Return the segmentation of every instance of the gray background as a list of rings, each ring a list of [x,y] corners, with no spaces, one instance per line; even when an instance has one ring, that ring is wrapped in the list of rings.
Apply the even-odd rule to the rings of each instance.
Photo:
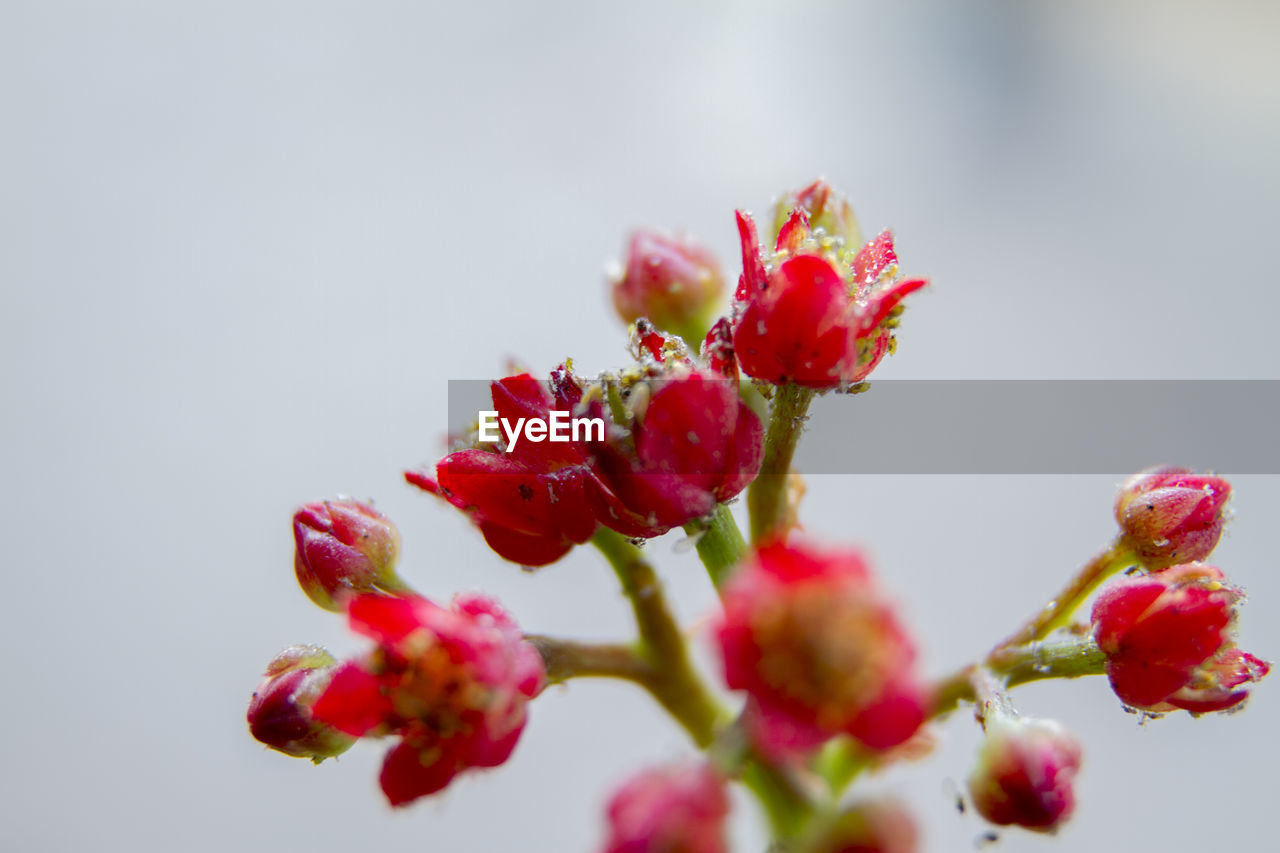
[[[377,744],[318,768],[266,752],[247,737],[242,712],[262,666],[280,646],[314,640],[345,654],[361,648],[336,618],[310,607],[291,579],[289,513],[297,503],[341,492],[372,498],[402,526],[405,575],[433,596],[475,586],[496,592],[528,629],[615,638],[630,628],[608,571],[586,549],[533,577],[491,556],[463,518],[403,486],[398,472],[439,454],[447,379],[493,376],[512,355],[543,371],[568,354],[590,372],[625,358],[599,279],[633,224],[683,226],[705,237],[736,273],[732,209],[764,211],[773,194],[823,173],[851,194],[867,230],[894,225],[906,271],[934,277],[904,317],[901,351],[876,374],[886,378],[1280,378],[1274,257],[1280,142],[1280,7],[1272,3],[641,4],[17,3],[0,4],[0,383],[5,682],[0,724],[9,737],[0,774],[0,841],[11,850],[592,850],[608,790],[639,764],[685,754],[681,734],[627,685],[580,683],[541,697],[513,762],[394,815],[376,790]],[[814,477],[804,518],[813,538],[865,543],[919,636],[924,670],[940,674],[986,648],[1110,536],[1113,477],[865,477]],[[1009,831],[999,850],[1269,849],[1277,752],[1275,679],[1236,718],[1170,718],[1139,728],[1099,680],[1019,690],[1024,712],[1060,717],[1087,742],[1078,816],[1057,841]],[[1276,477],[1238,478],[1236,516],[1216,560],[1253,594],[1242,626],[1244,645],[1269,658],[1280,654],[1272,527],[1280,508]],[[984,827],[950,802],[976,741],[963,713],[946,723],[931,762],[891,773],[884,786],[911,799],[932,850],[966,850]],[[674,536],[651,544],[687,620],[701,632],[713,598],[692,557]],[[733,829],[746,850],[761,848],[758,818],[742,800]],[[1149,429],[1140,410],[1099,413]]]

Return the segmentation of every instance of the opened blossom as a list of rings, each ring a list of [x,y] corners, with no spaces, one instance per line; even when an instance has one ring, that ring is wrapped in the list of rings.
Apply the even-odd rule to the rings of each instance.
[[[854,551],[819,551],[806,546],[774,544],[762,548],[740,568],[724,590],[724,616],[717,633],[727,686],[749,693],[747,724],[758,746],[768,754],[781,757],[807,753],[835,734],[848,733],[871,750],[885,750],[903,743],[915,733],[925,718],[925,697],[914,668],[915,649],[893,610],[881,597],[860,554]]]
[[[734,342],[743,373],[775,384],[790,383],[814,389],[830,389],[857,383],[866,377],[893,348],[893,330],[902,300],[928,283],[924,278],[898,278],[898,260],[890,232],[886,231],[855,252],[839,239],[812,230],[805,208],[797,208],[781,227],[772,253],[766,256],[759,245],[756,226],[749,215],[737,213],[744,267],[736,294],[741,309],[736,322]]]
[[[1196,713],[1225,710],[1241,704],[1248,696],[1249,685],[1267,675],[1269,664],[1236,648],[1234,641],[1235,610],[1243,595],[1228,583],[1216,567],[1191,562],[1148,575],[1117,580],[1101,592],[1092,610],[1093,633],[1099,647],[1107,656],[1106,671],[1116,695],[1130,707],[1155,712],[1183,709]]]
[[[730,806],[723,782],[706,763],[691,763],[647,769],[632,778],[611,797],[607,810],[609,835],[603,853],[726,853],[725,822]]]
[[[1117,497],[1115,515],[1122,531],[1122,540],[1150,570],[1177,564],[1203,560],[1211,554],[1220,539],[1226,517],[1225,508],[1231,494],[1230,484],[1223,478],[1212,475],[1200,475],[1184,468],[1165,466],[1148,469],[1136,474],[1123,485]]]
[[[311,710],[314,718],[354,737],[395,736],[398,740],[385,757],[380,777],[381,788],[392,805],[402,805],[445,788],[463,770],[501,765],[512,754],[526,722],[526,704],[540,690],[545,678],[542,661],[536,650],[524,640],[515,622],[495,601],[481,594],[458,595],[447,610],[422,597],[361,596],[350,602],[350,627],[378,643],[370,654],[341,664]]]
[[[717,504],[733,498],[757,476],[763,452],[763,428],[757,415],[739,398],[737,381],[711,369],[687,363],[676,363],[653,369],[625,385],[619,393],[621,404],[608,410],[613,426],[609,441],[588,448],[597,496],[596,511],[601,523],[628,536],[647,537],[660,534],[713,512]],[[733,358],[722,349],[714,349],[714,359]]]
[[[490,547],[502,557],[525,566],[537,567],[556,561],[576,545],[587,541],[598,526],[585,496],[586,458],[578,443],[517,441],[513,448],[503,445],[462,449],[446,456],[435,466],[435,476],[413,470],[404,474],[410,483],[439,496],[469,515]],[[492,401],[499,418],[514,424],[521,419],[548,419],[552,411],[568,411],[568,402],[554,398],[545,385],[526,373],[496,381],[491,386]]]

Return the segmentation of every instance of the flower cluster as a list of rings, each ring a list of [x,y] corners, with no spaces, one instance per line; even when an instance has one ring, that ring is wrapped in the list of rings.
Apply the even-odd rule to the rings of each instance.
[[[727,853],[730,785],[741,782],[760,800],[777,849],[805,853],[910,853],[919,847],[915,821],[895,800],[844,797],[856,778],[929,751],[928,725],[969,702],[984,730],[966,790],[977,812],[991,824],[1054,832],[1072,815],[1083,746],[1056,721],[1019,716],[1008,692],[1026,681],[1105,674],[1125,705],[1153,714],[1181,709],[1195,714],[1238,709],[1270,665],[1237,647],[1235,627],[1243,593],[1207,560],[1221,536],[1231,489],[1224,479],[1167,466],[1142,472],[1123,485],[1115,504],[1117,538],[1012,635],[949,676],[926,682],[917,668],[915,642],[858,549],[818,545],[795,536],[801,485],[789,467],[814,395],[859,386],[892,351],[904,300],[927,282],[899,275],[897,249],[889,230],[865,242],[848,201],[821,180],[781,198],[764,248],[751,215],[736,215],[743,263],[733,301],[716,317],[724,277],[711,253],[693,240],[637,231],[611,288],[614,305],[629,328],[630,364],[594,377],[580,376],[566,359],[543,380],[523,372],[490,383],[492,406],[441,460],[404,478],[465,515],[497,556],[526,567],[545,566],[589,542],[610,563],[633,613],[636,635],[606,644],[524,633],[490,596],[464,592],[444,607],[414,591],[397,572],[400,536],[391,521],[364,502],[337,500],[307,504],[293,515],[296,581],[313,604],[344,615],[351,629],[373,642],[366,652],[340,663],[318,646],[292,646],[272,660],[247,709],[250,734],[273,750],[319,763],[366,739],[391,739],[379,779],[386,800],[399,807],[443,790],[465,772],[504,764],[527,728],[529,704],[548,685],[588,676],[624,679],[650,694],[703,754],[646,770],[619,788],[605,806],[604,853]],[[699,669],[643,544],[678,528],[687,534],[721,600],[710,638],[725,688],[737,695],[729,711]],[[580,420],[600,427],[546,440],[549,424]],[[745,541],[730,504],[744,494],[751,540]],[[1089,625],[1071,623],[1098,588]],[[504,426],[495,438],[485,423],[491,414]]]
[[[592,416],[608,423],[603,440],[581,440],[558,443],[517,442],[514,447],[468,447],[449,454],[435,466],[435,476],[415,471],[405,473],[409,482],[443,498],[470,515],[493,550],[510,561],[535,568],[556,561],[576,545],[587,541],[600,524],[629,537],[650,538],[712,513],[717,505],[736,496],[755,476],[760,467],[762,427],[758,416],[740,399],[733,354],[712,332],[707,365],[687,356],[678,342],[668,362],[654,360],[623,375],[585,384],[565,364],[553,371],[548,388],[526,373],[492,383],[492,400],[500,419],[548,418],[553,410],[573,416]],[[653,330],[648,344],[662,356],[668,339]],[[723,376],[732,367],[733,379]]]
[[[527,702],[543,687],[543,662],[534,648],[525,641],[513,620],[494,600],[482,595],[459,595],[448,610],[418,596],[386,597],[367,595],[354,599],[349,608],[350,627],[378,643],[367,656],[341,664],[311,709],[313,718],[353,737],[395,735],[400,740],[386,755],[379,782],[391,805],[401,805],[444,788],[460,772],[468,768],[497,766],[509,758],[525,726]]]

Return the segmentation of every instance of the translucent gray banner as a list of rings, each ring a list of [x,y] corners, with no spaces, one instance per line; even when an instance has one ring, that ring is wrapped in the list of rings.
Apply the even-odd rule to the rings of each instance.
[[[1275,436],[1280,419],[1280,380],[1043,381],[875,381],[863,394],[825,394],[815,399],[794,460],[794,470],[809,474],[1125,474],[1163,462],[1229,474],[1280,474],[1280,453]],[[488,381],[450,381],[448,426],[453,433],[466,432],[483,409],[491,409]]]

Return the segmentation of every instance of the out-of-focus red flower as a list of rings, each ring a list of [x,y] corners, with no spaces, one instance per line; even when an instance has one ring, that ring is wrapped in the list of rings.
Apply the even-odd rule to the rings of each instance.
[[[267,667],[262,683],[253,694],[247,713],[247,720],[251,733],[256,739],[275,750],[291,756],[308,758],[317,763],[345,752],[356,739],[312,717],[311,707],[330,682],[336,669],[336,661],[325,649],[316,646],[300,645],[288,648],[275,657]]]
[[[498,766],[510,756],[526,723],[526,703],[540,690],[545,678],[542,660],[535,649],[524,640],[517,625],[495,601],[481,594],[458,595],[448,610],[420,597],[359,596],[349,604],[351,628],[378,642],[375,650],[364,657],[342,663],[312,709],[313,717],[355,737],[397,735],[400,741],[387,753],[379,781],[391,805],[399,806],[443,789],[457,774],[469,768]]]
[[[434,478],[423,472],[405,472],[406,481],[444,499],[470,516],[492,549],[507,560],[529,567],[548,565],[591,537],[597,526],[584,493],[587,462],[578,443],[537,441],[518,441],[512,449],[465,449],[449,454],[437,464]],[[542,383],[526,373],[491,383],[492,399],[499,418],[514,424],[521,418],[547,419],[553,410],[569,411],[567,402],[554,399]]]
[[[986,737],[979,751],[976,765],[968,780],[968,787],[976,809],[987,820],[1000,825],[1015,825],[1038,831],[1055,830],[1070,817],[1074,806],[1073,780],[1080,767],[1082,751],[1079,741],[1054,721],[1002,717],[986,722]]]
[[[925,698],[914,671],[914,648],[896,615],[876,591],[861,555],[853,551],[823,552],[792,544],[773,544],[762,548],[737,571],[724,591],[724,617],[717,633],[728,686],[750,693],[746,721],[759,748],[776,758],[808,752],[835,734],[848,733],[872,750],[886,750],[907,741],[923,723]]]
[[[648,231],[637,231],[631,237],[624,271],[612,283],[612,299],[619,315],[626,324],[645,317],[659,327],[686,336],[699,327],[704,331],[724,288],[724,279],[717,260],[709,249],[687,237],[679,239]],[[689,345],[697,345],[697,338],[688,339]]]
[[[724,836],[724,823],[729,810],[729,803],[721,780],[707,764],[699,763],[649,769],[634,777],[615,793],[608,806],[609,837],[603,853],[725,853],[728,849]]]
[[[846,198],[829,185],[825,180],[820,179],[800,190],[783,195],[775,205],[774,212],[773,233],[776,237],[793,217],[794,212],[798,209],[803,210],[813,229],[820,229],[828,235],[842,239],[846,246],[855,247],[862,245],[862,234],[852,207]]]
[[[1166,466],[1148,469],[1133,476],[1122,487],[1116,499],[1115,516],[1122,529],[1123,541],[1136,552],[1145,567],[1155,570],[1176,564],[1203,560],[1211,554],[1219,540],[1225,521],[1225,506],[1231,495],[1231,486],[1225,479],[1211,475],[1200,475],[1183,468]]]
[[[768,265],[762,254],[753,220],[739,211],[738,218],[744,270],[735,296],[743,306],[735,324],[735,348],[745,374],[777,384],[790,383],[817,389],[831,389],[864,380],[892,348],[896,314],[903,299],[928,283],[922,278],[900,279],[891,233],[886,231],[855,253],[840,240],[814,233],[804,208],[797,208],[780,230]]]
[[[713,512],[717,504],[735,496],[754,479],[760,468],[763,450],[763,428],[757,415],[739,399],[736,374],[732,380],[704,368],[675,363],[627,386],[624,412],[613,412],[614,426],[610,441],[590,446],[591,468],[595,478],[596,514],[601,523],[625,535],[651,537]]]
[[[355,594],[376,590],[395,592],[404,588],[394,571],[400,544],[399,532],[391,521],[368,505],[349,500],[309,503],[296,511],[293,518],[295,545],[295,572],[301,588],[317,606],[336,612],[342,610],[347,600]]]
[[[1233,630],[1240,590],[1227,584],[1218,568],[1198,563],[1173,566],[1157,573],[1116,581],[1101,592],[1092,610],[1093,634],[1100,648],[1107,656],[1107,674],[1118,697],[1131,707],[1156,712],[1183,708],[1194,713],[1222,710],[1239,705],[1248,695],[1247,685],[1266,676],[1269,664],[1234,648]]]
[[[918,848],[918,832],[913,817],[901,803],[887,798],[854,804],[833,821],[819,837],[807,842],[803,848],[808,853],[914,853]]]

